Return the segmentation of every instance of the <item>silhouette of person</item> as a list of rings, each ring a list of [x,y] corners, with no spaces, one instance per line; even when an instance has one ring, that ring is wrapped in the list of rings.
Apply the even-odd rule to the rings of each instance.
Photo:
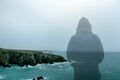
[[[102,61],[104,57],[104,53],[102,44],[98,36],[93,33],[91,29],[92,27],[90,23],[87,18],[84,17],[80,19],[77,29],[76,34],[72,36],[70,41],[69,42],[67,49],[67,57],[68,59],[71,63],[71,65],[74,69],[74,80],[99,80],[101,79],[101,75],[99,71],[99,65]]]

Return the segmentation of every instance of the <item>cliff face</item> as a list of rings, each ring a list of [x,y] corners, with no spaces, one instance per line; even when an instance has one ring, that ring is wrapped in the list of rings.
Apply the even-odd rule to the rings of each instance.
[[[0,49],[0,66],[6,67],[10,67],[12,65],[10,64],[15,64],[19,66],[29,65],[33,66],[37,64],[46,63],[50,63],[51,64],[55,62],[62,62],[67,61],[61,56],[52,54],[44,53],[39,51],[25,50],[16,50],[4,49]]]

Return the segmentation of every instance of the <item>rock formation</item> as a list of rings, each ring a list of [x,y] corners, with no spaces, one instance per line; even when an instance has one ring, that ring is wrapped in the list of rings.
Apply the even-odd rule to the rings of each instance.
[[[26,64],[26,66],[30,65],[33,66],[37,64],[46,63],[50,63],[51,64],[55,62],[62,62],[66,61],[62,56],[46,53],[44,53],[41,51],[25,50],[20,50],[6,49],[0,49],[0,66],[7,67],[9,67],[13,64],[15,64],[19,66],[25,66]]]

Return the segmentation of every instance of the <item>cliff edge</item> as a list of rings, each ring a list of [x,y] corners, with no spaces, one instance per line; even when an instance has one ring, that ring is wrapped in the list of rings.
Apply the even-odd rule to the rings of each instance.
[[[53,64],[51,63],[58,62],[62,62],[66,61],[64,58],[64,57],[57,55],[47,53],[41,52],[43,51],[28,50],[18,50],[8,49],[4,49],[0,48],[0,66],[7,67],[9,67],[13,64],[17,64],[15,65],[22,66],[20,67],[27,65],[25,66],[29,65],[33,66],[37,64],[48,63]]]

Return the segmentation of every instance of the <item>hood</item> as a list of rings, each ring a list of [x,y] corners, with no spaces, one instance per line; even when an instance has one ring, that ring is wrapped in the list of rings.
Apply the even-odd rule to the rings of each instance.
[[[92,29],[91,31],[92,27],[88,19],[84,17],[82,17],[79,22],[76,32],[76,34],[88,33],[92,33]]]

